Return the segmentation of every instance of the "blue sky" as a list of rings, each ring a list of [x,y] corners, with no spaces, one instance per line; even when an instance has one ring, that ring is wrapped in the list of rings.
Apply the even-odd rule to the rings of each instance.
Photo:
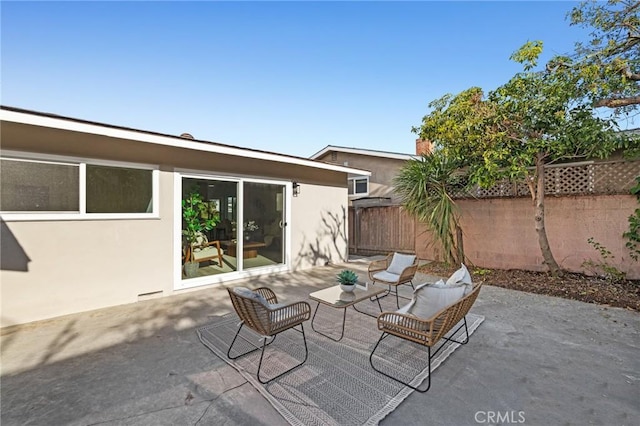
[[[512,52],[529,40],[544,40],[546,58],[553,54],[570,52],[575,41],[588,40],[586,30],[570,26],[565,17],[575,2],[12,2],[1,1],[1,104],[105,123],[177,135],[187,131],[197,138],[238,146],[307,157],[329,145],[414,153],[416,136],[410,127],[419,125],[431,100],[475,86],[490,90],[507,81],[520,67],[508,60]]]

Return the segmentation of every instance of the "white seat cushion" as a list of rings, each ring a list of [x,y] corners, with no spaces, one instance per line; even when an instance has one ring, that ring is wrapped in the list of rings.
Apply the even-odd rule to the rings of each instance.
[[[212,246],[210,246],[200,249],[195,249],[193,252],[193,256],[196,261],[200,259],[209,258],[218,256],[218,252],[217,248]],[[220,250],[220,254],[222,254],[222,250]]]
[[[396,310],[395,313],[404,315],[408,314],[415,302],[415,299],[412,299],[411,301],[399,309]],[[397,316],[387,316],[385,320],[394,324],[400,324],[402,320],[402,318]]]
[[[405,268],[409,267],[415,262],[416,256],[414,255],[410,255],[398,253],[394,253],[392,260],[389,266],[386,271],[393,274],[401,275]]]
[[[387,282],[396,282],[400,279],[400,274],[394,274],[387,271],[381,271],[373,275],[373,277],[375,280]]]

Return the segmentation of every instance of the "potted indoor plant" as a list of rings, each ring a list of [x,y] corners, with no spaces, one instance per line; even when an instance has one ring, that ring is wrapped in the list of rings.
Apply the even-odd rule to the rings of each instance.
[[[184,222],[182,233],[184,235],[188,248],[185,259],[185,274],[189,277],[195,276],[199,267],[199,263],[193,260],[192,254],[196,244],[201,243],[202,233],[213,229],[220,221],[219,211],[211,208],[210,203],[206,202],[197,190],[192,190],[182,201],[182,214]]]
[[[249,241],[254,232],[258,230],[259,228],[255,221],[252,220],[247,222],[244,225],[244,236],[246,241]]]
[[[354,271],[348,270],[342,270],[337,276],[338,281],[340,285],[341,290],[347,292],[353,292],[355,288],[358,278]]]

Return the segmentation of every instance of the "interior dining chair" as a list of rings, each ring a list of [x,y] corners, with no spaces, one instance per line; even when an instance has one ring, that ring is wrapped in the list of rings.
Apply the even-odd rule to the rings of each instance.
[[[236,359],[260,349],[261,353],[257,374],[258,380],[264,384],[276,379],[305,363],[308,356],[308,351],[303,322],[309,320],[311,309],[309,303],[301,301],[288,303],[279,303],[275,294],[271,289],[264,287],[253,290],[243,287],[236,287],[227,289],[234,308],[241,321],[237,331],[229,347],[227,354],[229,359]],[[302,333],[305,350],[304,360],[290,368],[267,380],[261,379],[261,372],[266,345],[272,344],[277,335],[290,329],[297,331]],[[244,338],[245,343],[250,344],[253,348],[239,354],[232,356],[232,349],[244,325],[259,334],[262,342],[261,346],[252,345]],[[299,325],[301,330],[295,329]]]

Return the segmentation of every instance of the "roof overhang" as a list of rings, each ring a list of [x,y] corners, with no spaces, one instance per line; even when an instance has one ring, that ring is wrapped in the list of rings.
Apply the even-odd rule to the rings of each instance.
[[[318,162],[309,159],[270,152],[237,147],[208,141],[187,139],[182,137],[128,128],[87,121],[44,113],[4,106],[0,106],[0,121],[58,129],[81,133],[92,134],[147,143],[154,145],[168,146],[199,151],[210,152],[241,157],[303,166],[313,168],[341,172],[349,174],[371,176],[370,171]]]
[[[362,149],[356,148],[344,147],[328,145],[327,147],[318,152],[314,154],[309,158],[315,160],[330,152],[342,152],[346,153],[362,155],[379,157],[395,159],[408,161],[409,160],[419,158],[419,156],[408,154],[389,152],[383,151]]]

